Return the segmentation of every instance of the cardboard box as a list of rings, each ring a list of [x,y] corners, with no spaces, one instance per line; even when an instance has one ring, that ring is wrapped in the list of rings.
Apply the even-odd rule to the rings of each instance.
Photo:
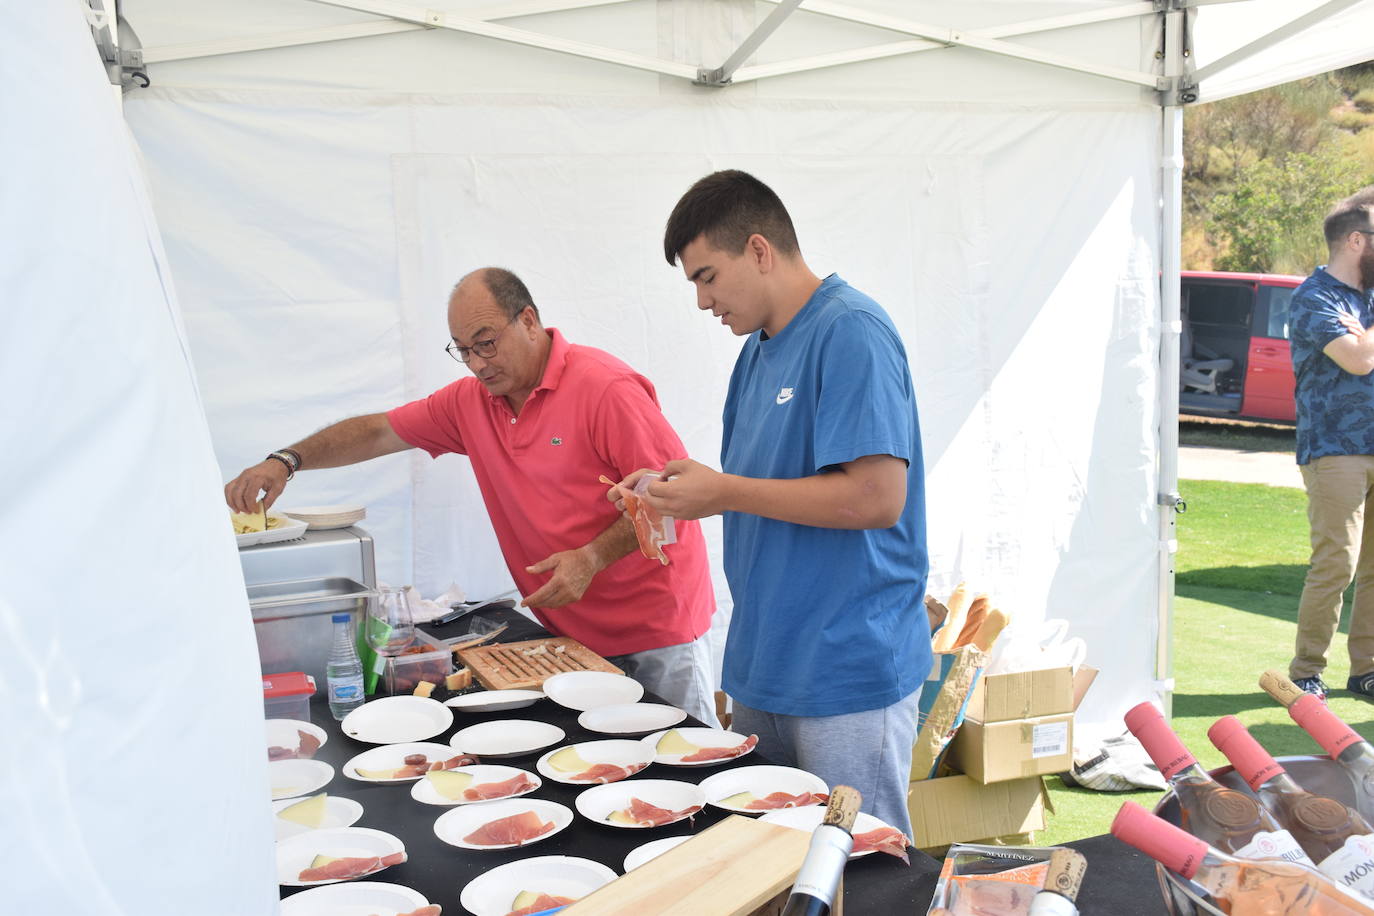
[[[952,767],[980,783],[989,784],[1063,772],[1072,767],[1072,712],[1003,722],[981,722],[967,718],[957,732],[952,743],[949,758]]]
[[[1043,780],[1037,777],[987,785],[980,784],[966,775],[954,775],[935,779],[915,781],[909,784],[908,807],[912,823],[914,845],[920,848],[938,847],[957,842],[969,842],[1044,829],[1046,798]]]
[[[993,675],[980,677],[975,685],[965,714],[969,718],[986,723],[1025,719],[1071,712],[1074,707],[1074,673],[1072,668],[1064,667]]]

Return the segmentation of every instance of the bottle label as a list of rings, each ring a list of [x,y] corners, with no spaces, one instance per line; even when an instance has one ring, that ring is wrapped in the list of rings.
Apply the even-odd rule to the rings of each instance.
[[[352,683],[330,685],[330,690],[332,697],[336,700],[340,700],[349,701],[361,698],[362,692],[360,685]]]
[[[1374,836],[1349,836],[1340,850],[1335,851],[1318,865],[1319,870],[1340,886],[1356,891],[1367,897],[1374,897]]]
[[[1271,832],[1260,831],[1254,834],[1250,842],[1233,854],[1237,857],[1251,859],[1278,858],[1310,866],[1314,864],[1287,830],[1279,830]]]

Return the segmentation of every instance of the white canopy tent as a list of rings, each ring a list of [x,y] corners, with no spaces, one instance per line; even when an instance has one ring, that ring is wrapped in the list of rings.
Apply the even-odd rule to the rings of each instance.
[[[445,293],[461,273],[494,262],[525,277],[548,322],[576,341],[610,349],[650,377],[693,456],[716,463],[722,391],[738,342],[694,312],[690,288],[663,262],[658,239],[670,206],[693,179],[717,167],[745,167],[773,185],[791,208],[810,264],[836,271],[886,305],[909,345],[926,441],[933,593],[965,580],[1023,620],[1066,616],[1103,672],[1082,717],[1107,722],[1139,698],[1168,694],[1175,468],[1180,103],[1229,95],[1368,58],[1374,0],[1245,0],[1228,3],[1007,0],[723,0],[428,0],[124,0],[120,13],[131,29],[95,28],[115,79],[126,79],[125,115],[140,146],[181,301],[223,477],[340,416],[380,410],[438,388],[461,370],[443,355]],[[466,461],[411,454],[296,478],[283,503],[366,502],[383,580],[414,583],[430,595],[456,580],[478,597],[510,588]],[[729,593],[717,574],[724,621]],[[707,529],[718,562],[719,527]]]

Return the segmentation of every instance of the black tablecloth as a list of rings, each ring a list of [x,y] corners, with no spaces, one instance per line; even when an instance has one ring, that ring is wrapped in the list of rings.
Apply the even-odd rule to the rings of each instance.
[[[478,852],[447,845],[434,834],[433,824],[448,808],[421,804],[410,797],[411,784],[379,784],[356,781],[342,775],[343,765],[354,756],[377,746],[346,737],[331,716],[322,690],[311,703],[312,720],[328,732],[328,741],[314,756],[333,765],[338,773],[324,791],[358,801],[365,810],[357,825],[391,832],[405,843],[409,861],[385,870],[371,879],[410,886],[441,906],[446,916],[468,912],[459,905],[460,890],[470,881],[495,866],[533,856],[564,855],[594,859],[622,874],[624,857],[635,847],[652,840],[701,832],[729,814],[710,805],[692,819],[659,828],[634,830],[594,824],[576,814],[570,827],[545,840],[520,849]],[[1089,866],[1080,899],[1082,913],[1154,916],[1165,913],[1152,862],[1107,835],[1069,844],[1087,855]],[[924,914],[934,893],[940,862],[912,848],[910,868],[888,855],[876,854],[852,861],[845,870],[844,910],[850,916],[873,914]],[[525,708],[493,713],[471,713],[456,709],[453,728],[428,740],[443,743],[458,729],[494,719],[525,718],[549,722],[566,731],[565,744],[610,737],[580,728],[576,713],[545,699]],[[709,767],[653,767],[651,776],[697,783],[724,769],[768,762],[757,751],[744,758]],[[511,625],[499,641],[516,641],[548,635],[543,629],[511,610],[482,611],[482,615]],[[546,780],[533,796],[557,802],[575,811],[574,798],[586,788]],[[542,751],[521,757],[491,761],[532,771]],[[466,631],[463,622],[430,630],[441,639]],[[283,898],[302,889],[282,887]]]

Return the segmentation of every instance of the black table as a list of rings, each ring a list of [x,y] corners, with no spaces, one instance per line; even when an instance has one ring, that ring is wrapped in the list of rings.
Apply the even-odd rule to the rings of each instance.
[[[342,766],[354,756],[378,746],[346,737],[330,713],[322,690],[311,703],[311,719],[328,733],[328,741],[314,756],[336,767],[336,776],[323,791],[358,801],[365,810],[357,825],[385,830],[404,842],[409,860],[366,879],[407,885],[442,907],[445,916],[467,913],[458,903],[462,887],[493,867],[534,856],[565,855],[593,859],[622,874],[624,857],[637,846],[652,840],[698,833],[729,815],[710,805],[692,819],[659,828],[633,830],[595,824],[576,814],[569,828],[525,848],[479,852],[447,845],[434,834],[433,824],[448,808],[421,804],[410,797],[411,784],[374,784],[343,777]],[[1087,855],[1089,866],[1080,899],[1082,913],[1152,916],[1165,913],[1152,862],[1107,835],[1069,844]],[[845,870],[844,909],[851,916],[871,914],[924,914],[933,895],[941,862],[910,848],[911,867],[886,854],[875,854],[852,861]],[[453,728],[428,740],[444,744],[457,729],[494,719],[527,718],[552,723],[567,732],[563,744],[614,737],[585,730],[577,724],[578,713],[546,699],[526,708],[490,713],[473,713],[455,709]],[[650,767],[649,776],[697,783],[723,769],[769,762],[756,751],[744,758],[709,767]],[[549,635],[542,628],[512,610],[482,611],[484,616],[510,625],[500,641],[517,641]],[[558,802],[575,811],[574,798],[587,788],[544,780],[542,787],[530,796]],[[540,753],[491,761],[533,771]],[[428,630],[441,639],[465,631],[462,622]],[[283,898],[303,889],[281,887]]]

